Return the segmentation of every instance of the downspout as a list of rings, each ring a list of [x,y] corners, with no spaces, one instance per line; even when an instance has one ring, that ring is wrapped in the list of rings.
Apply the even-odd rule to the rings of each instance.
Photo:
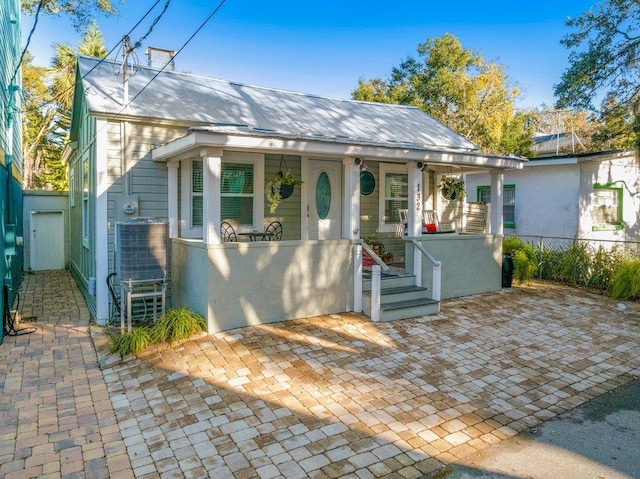
[[[123,181],[123,196],[126,197],[130,196],[132,187],[131,186],[132,181],[128,169],[127,148],[129,141],[129,124],[126,120],[121,123],[122,127],[121,146]]]

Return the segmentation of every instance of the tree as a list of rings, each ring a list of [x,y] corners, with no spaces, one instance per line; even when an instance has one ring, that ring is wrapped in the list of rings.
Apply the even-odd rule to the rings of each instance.
[[[429,39],[417,48],[420,60],[408,56],[399,66],[393,68],[389,79],[359,80],[357,88],[352,92],[352,98],[359,100],[414,105],[469,139],[487,152],[527,155],[531,149],[533,132],[528,123],[526,114],[514,112],[514,104],[519,92],[506,75],[505,68],[497,63],[489,63],[480,54],[464,48],[453,34],[445,34],[442,38]]]
[[[52,155],[59,154],[50,135],[56,112],[55,108],[52,104],[52,99],[50,91],[44,81],[47,68],[32,65],[33,57],[27,52],[22,64],[23,106],[24,111],[23,120],[24,124],[23,133],[23,162],[24,176],[23,185],[25,189],[41,189],[45,186],[39,181],[39,172],[47,157]]]
[[[569,64],[555,88],[558,106],[595,110],[594,101],[603,97],[599,121],[605,130],[596,133],[595,138],[602,143],[624,147],[630,147],[638,136],[635,130],[640,102],[640,12],[640,3],[636,0],[606,0],[575,18],[567,20],[567,26],[576,30],[563,38],[561,43],[570,50]]]
[[[23,63],[23,86],[25,93],[26,107],[23,146],[23,157],[25,174],[24,187],[29,190],[34,188],[63,190],[68,187],[66,166],[62,161],[62,152],[69,134],[71,110],[75,83],[75,73],[77,61],[76,53],[71,46],[64,44],[54,44],[56,54],[50,68],[38,67],[31,65],[32,56],[27,57]],[[78,53],[99,58],[106,58],[107,52],[102,35],[96,23],[92,21],[87,28],[78,47]]]
[[[69,16],[75,29],[79,31],[86,27],[90,22],[95,12],[101,12],[107,14],[117,14],[117,9],[111,0],[43,0],[41,8],[44,13],[55,15],[59,15],[63,14]],[[22,0],[22,12],[28,14],[32,14],[36,12],[41,0]],[[121,0],[121,3],[125,0]]]
[[[602,109],[598,118],[598,127],[592,136],[592,141],[595,147],[600,150],[623,149],[630,149],[635,147],[640,129],[638,124],[639,120],[638,115],[632,113],[631,109],[624,105],[621,105],[615,97],[610,92],[602,103]]]

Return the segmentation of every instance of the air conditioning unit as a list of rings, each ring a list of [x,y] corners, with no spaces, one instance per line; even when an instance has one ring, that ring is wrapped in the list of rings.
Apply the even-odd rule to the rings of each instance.
[[[167,275],[168,249],[168,222],[154,218],[139,217],[116,223],[116,236],[115,240],[116,260],[116,275],[120,281],[148,281],[165,279]]]

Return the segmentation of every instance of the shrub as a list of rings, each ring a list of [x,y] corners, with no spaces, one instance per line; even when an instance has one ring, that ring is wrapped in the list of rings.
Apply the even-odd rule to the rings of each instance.
[[[619,267],[623,258],[623,253],[617,245],[609,251],[600,246],[593,256],[591,266],[591,275],[589,281],[589,286],[596,289],[605,290],[609,289],[615,272]]]
[[[112,341],[110,349],[111,353],[118,353],[121,358],[129,354],[135,355],[141,350],[147,347],[153,343],[152,337],[151,328],[145,326],[135,328],[130,332],[125,333],[115,337]]]
[[[113,353],[118,353],[121,358],[129,354],[136,354],[143,349],[153,344],[160,342],[173,342],[186,339],[192,335],[206,330],[206,323],[203,317],[185,308],[170,310],[160,317],[154,325],[134,328],[132,332],[128,332],[113,338],[110,350]]]
[[[173,342],[186,339],[192,335],[200,332],[206,330],[206,324],[204,318],[186,308],[168,310],[163,316],[161,316],[153,327],[153,332],[155,341],[160,342]]]
[[[628,260],[620,262],[612,277],[611,284],[610,293],[613,298],[627,300],[640,299],[640,259]]]
[[[538,262],[536,256],[535,249],[529,244],[519,238],[511,235],[503,240],[503,253],[507,253],[511,255],[514,265],[513,277],[520,283],[528,281],[532,279],[536,273]]]
[[[591,261],[588,244],[584,243],[573,243],[568,249],[558,256],[558,262],[554,267],[556,280],[572,286],[587,286],[589,282]]]

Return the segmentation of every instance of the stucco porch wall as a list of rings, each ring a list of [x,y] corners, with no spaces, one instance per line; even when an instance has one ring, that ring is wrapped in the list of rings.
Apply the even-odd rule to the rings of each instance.
[[[502,260],[502,236],[490,235],[462,235],[428,235],[417,238],[408,238],[418,240],[427,252],[442,263],[442,281],[441,285],[442,299],[446,299],[501,290]],[[423,256],[422,263],[422,285],[431,289],[433,272],[433,264]],[[410,272],[413,264],[414,248],[411,242],[407,241],[405,249],[407,272]]]
[[[348,240],[227,243],[219,245],[204,245],[201,241],[178,239],[172,239],[172,307],[188,307],[206,317],[210,333],[246,326],[341,312],[353,310],[353,242]]]

